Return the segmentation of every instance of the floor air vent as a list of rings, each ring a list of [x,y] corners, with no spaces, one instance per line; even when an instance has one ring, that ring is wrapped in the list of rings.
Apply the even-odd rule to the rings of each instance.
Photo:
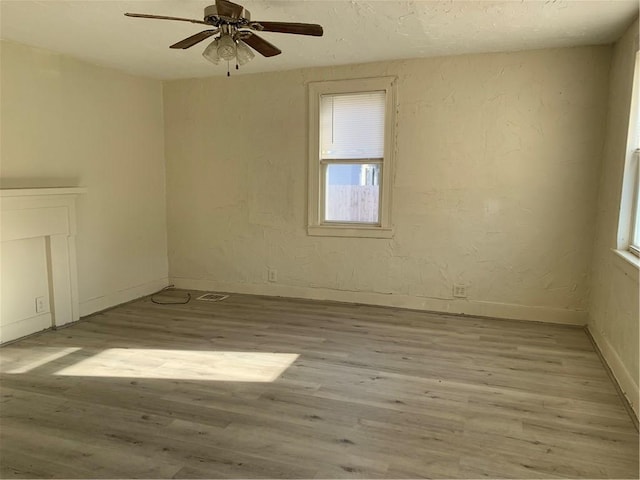
[[[226,295],[214,293],[206,293],[197,298],[197,300],[205,301],[216,302],[224,300],[230,296]]]

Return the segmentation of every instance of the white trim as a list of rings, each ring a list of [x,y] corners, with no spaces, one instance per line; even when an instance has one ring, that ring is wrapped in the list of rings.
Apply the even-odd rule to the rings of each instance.
[[[376,226],[355,226],[351,225],[347,226],[335,225],[325,225],[308,226],[307,231],[309,235],[316,236],[354,237],[365,238],[384,238],[388,239],[393,238],[393,229],[389,228],[384,228]]]
[[[638,384],[634,381],[632,376],[625,366],[613,347],[608,340],[599,330],[588,327],[590,333],[599,348],[601,353],[614,376],[620,388],[630,404],[637,418],[639,415],[640,393]]]
[[[391,215],[391,203],[395,148],[395,132],[397,101],[397,77],[384,77],[314,82],[309,82],[308,163],[308,234],[322,236],[339,236],[377,238],[391,238],[393,234]],[[385,134],[384,157],[382,164],[382,177],[380,181],[380,204],[379,225],[370,225],[358,227],[334,225],[326,226],[322,222],[323,199],[321,193],[321,172],[319,126],[320,96],[328,94],[367,92],[368,91],[385,91]],[[380,234],[371,234],[377,230]]]
[[[52,314],[48,312],[25,319],[22,319],[11,323],[0,326],[0,338],[3,339],[2,343],[8,343],[26,336],[46,330],[51,329],[53,324]]]
[[[640,270],[640,259],[628,251],[626,250],[610,249],[615,254],[613,264],[622,270],[624,274],[631,277],[637,284]]]
[[[372,292],[333,290],[335,289],[291,286],[271,283],[259,284],[248,284],[219,282],[211,280],[170,277],[170,282],[179,288],[207,291],[248,294],[334,301],[411,309],[461,315],[481,316],[583,326],[587,324],[587,313],[582,311],[536,306],[532,306],[462,299],[444,299]]]
[[[75,237],[77,233],[76,220],[76,200],[77,194],[86,192],[86,188],[65,188],[11,189],[0,190],[0,246],[6,242],[36,238],[43,238],[46,258],[49,295],[48,300],[50,307],[49,326],[61,326],[79,319],[79,301]],[[13,319],[5,319],[12,327],[3,329],[0,342],[15,340],[14,334],[22,336],[42,330],[45,320],[41,315],[21,320],[25,323],[18,328]],[[2,272],[7,275],[11,273]]]
[[[618,217],[618,224],[616,240],[616,247],[620,250],[627,250],[630,244],[634,242],[633,235],[633,229],[635,217],[635,208],[637,196],[640,192],[640,156],[639,152],[640,138],[640,93],[638,85],[640,81],[640,52],[636,52],[629,117],[624,165],[620,182],[621,187],[620,194],[620,207]]]
[[[146,283],[107,294],[106,295],[89,299],[80,303],[80,316],[84,317],[93,313],[108,309],[148,295],[150,295],[161,290],[169,285],[168,278],[164,277]]]
[[[83,187],[52,187],[48,188],[12,188],[0,189],[0,197],[32,196],[47,195],[71,195],[87,193],[87,188]]]
[[[640,238],[636,238],[636,228],[638,225],[638,217],[640,214],[639,204],[640,198],[640,149],[636,149],[633,154],[633,164],[631,172],[633,180],[633,188],[631,212],[631,218],[629,228],[629,243],[628,248],[634,255],[638,255],[638,245],[640,245]]]

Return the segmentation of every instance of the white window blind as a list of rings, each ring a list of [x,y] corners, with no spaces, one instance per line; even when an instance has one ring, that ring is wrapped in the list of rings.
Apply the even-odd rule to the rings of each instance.
[[[375,91],[374,92],[328,95],[322,95],[320,99],[320,135],[321,159],[382,159],[384,155],[385,111],[385,91]]]

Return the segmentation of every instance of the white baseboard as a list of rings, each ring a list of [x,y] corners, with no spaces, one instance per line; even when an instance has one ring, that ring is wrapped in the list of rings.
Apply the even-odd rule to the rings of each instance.
[[[596,328],[592,328],[588,327],[589,332],[594,340],[597,346],[614,376],[620,388],[631,406],[637,419],[639,416],[640,390],[638,384],[633,378],[618,355],[616,351],[607,338]]]
[[[52,327],[52,317],[50,312],[46,312],[30,318],[24,319],[0,326],[0,343],[6,343],[34,333],[49,329]]]
[[[272,283],[262,284],[233,284],[208,280],[171,277],[171,282],[178,288],[248,294],[345,302],[404,308],[410,309],[476,316],[481,316],[585,326],[587,322],[587,315],[585,311],[579,311],[544,307],[458,299],[451,300],[402,295],[367,292],[345,291],[322,288],[300,287]]]
[[[168,285],[168,278],[164,277],[144,284],[135,286],[122,290],[110,293],[106,295],[94,298],[80,302],[80,316],[83,317],[93,313],[107,309],[153,293],[162,289]]]

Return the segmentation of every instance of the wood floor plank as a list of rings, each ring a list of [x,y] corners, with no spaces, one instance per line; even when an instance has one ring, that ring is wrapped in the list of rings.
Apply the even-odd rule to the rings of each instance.
[[[0,349],[0,478],[625,478],[638,478],[638,433],[584,331],[570,326],[445,315],[392,308],[233,294],[228,299],[215,303],[193,300],[185,305],[156,305],[146,298],[86,318],[70,327],[33,336]],[[163,299],[184,298],[185,291],[163,292]]]

